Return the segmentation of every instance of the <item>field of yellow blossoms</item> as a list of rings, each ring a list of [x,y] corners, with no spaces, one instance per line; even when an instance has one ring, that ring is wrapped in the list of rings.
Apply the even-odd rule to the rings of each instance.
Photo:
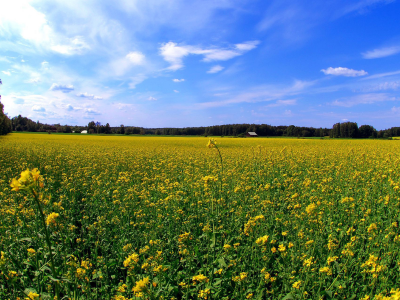
[[[270,138],[241,139],[229,138],[158,137],[21,134],[12,134],[0,138],[0,299],[326,299],[400,299],[400,140],[274,139]]]

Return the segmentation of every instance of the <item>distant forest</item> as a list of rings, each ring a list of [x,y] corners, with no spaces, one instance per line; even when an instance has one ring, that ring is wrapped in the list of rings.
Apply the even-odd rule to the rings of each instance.
[[[35,122],[20,115],[11,119],[11,125],[12,131],[40,132],[81,133],[84,129],[90,134],[121,134],[128,135],[132,134],[149,135],[179,135],[183,136],[187,135],[202,136],[228,136],[245,137],[247,132],[256,132],[258,136],[265,136],[312,137],[322,137],[329,136],[333,138],[390,138],[396,136],[400,136],[400,127],[394,127],[387,129],[378,131],[373,127],[369,125],[363,125],[359,127],[357,123],[353,122],[335,123],[332,128],[324,128],[302,127],[292,125],[288,126],[275,126],[264,124],[234,124],[199,127],[171,128],[147,128],[121,125],[117,127],[112,127],[107,123],[104,125],[98,122],[90,121],[87,126],[73,126],[56,124],[52,125]]]

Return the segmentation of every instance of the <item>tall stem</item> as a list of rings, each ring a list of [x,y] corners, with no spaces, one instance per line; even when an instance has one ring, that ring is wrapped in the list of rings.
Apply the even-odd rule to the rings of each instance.
[[[51,265],[52,274],[55,279],[57,278],[57,275],[55,270],[55,266],[51,245],[49,233],[46,226],[45,217],[37,195],[35,191],[33,190],[32,189],[32,193],[34,196],[35,201],[38,207],[39,212],[42,220],[43,226],[45,232],[46,242],[49,250]],[[59,282],[55,282],[55,289],[57,300],[59,300],[58,283]]]

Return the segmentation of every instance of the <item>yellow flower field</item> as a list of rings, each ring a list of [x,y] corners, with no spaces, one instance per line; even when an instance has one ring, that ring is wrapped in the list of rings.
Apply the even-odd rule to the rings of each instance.
[[[11,134],[0,138],[0,273],[0,299],[87,299],[400,299],[400,207],[400,140],[337,140],[329,139],[217,138],[212,141],[203,137],[157,137],[26,134]]]

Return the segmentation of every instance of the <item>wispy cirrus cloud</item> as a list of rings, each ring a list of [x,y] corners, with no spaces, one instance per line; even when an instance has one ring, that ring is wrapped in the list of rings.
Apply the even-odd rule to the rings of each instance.
[[[223,70],[225,68],[219,65],[216,65],[212,67],[211,68],[209,71],[206,72],[212,74],[217,73]]]
[[[268,107],[276,107],[283,106],[296,105],[297,103],[297,99],[289,99],[285,100],[279,100],[272,104],[268,105]]]
[[[384,77],[393,76],[400,74],[400,70],[397,71],[389,72],[374,74],[375,75],[371,75],[362,79],[362,80],[366,80],[380,78]]]
[[[207,108],[222,107],[236,104],[241,103],[257,103],[262,102],[277,101],[276,103],[272,104],[277,106],[292,105],[296,104],[296,99],[281,99],[283,98],[299,94],[304,92],[310,87],[315,84],[315,81],[305,81],[295,80],[293,84],[289,86],[285,87],[279,87],[270,85],[266,85],[254,87],[243,92],[235,96],[231,97],[228,95],[223,99],[216,101],[212,101],[199,103],[195,106],[200,109]]]
[[[372,59],[381,58],[394,55],[400,53],[400,46],[392,46],[390,47],[385,47],[376,49],[362,53],[362,55],[364,59]]]
[[[320,70],[326,75],[331,75],[338,76],[353,77],[364,76],[368,74],[366,71],[362,70],[357,70],[340,67],[335,68],[329,67],[329,68]]]
[[[365,104],[371,104],[379,102],[390,101],[395,101],[396,97],[390,95],[385,93],[369,93],[365,94],[362,94],[350,97],[346,97],[338,99],[332,102],[331,105],[345,107],[351,107],[356,105]]]
[[[185,81],[185,79],[173,79],[172,81],[177,83]]]
[[[231,46],[230,48],[218,48],[214,47],[208,48],[204,48],[188,45],[179,45],[173,42],[169,42],[164,44],[160,47],[160,55],[171,65],[166,69],[174,71],[178,70],[184,67],[183,58],[189,55],[199,55],[203,56],[203,61],[206,62],[219,61],[223,61],[228,60],[241,55],[257,47],[260,42],[256,40],[254,41],[249,41]]]

